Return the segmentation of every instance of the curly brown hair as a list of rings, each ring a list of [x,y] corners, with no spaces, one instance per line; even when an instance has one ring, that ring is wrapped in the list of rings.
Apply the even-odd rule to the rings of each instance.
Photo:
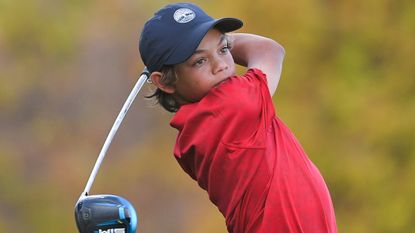
[[[166,110],[170,112],[177,112],[180,106],[179,105],[175,99],[173,98],[171,94],[165,92],[158,88],[153,92],[155,93],[152,94],[145,97],[148,98],[155,98],[158,104],[159,104]],[[172,85],[177,81],[177,77],[174,68],[174,66],[164,66],[161,70],[162,75],[160,79],[160,82],[167,86],[171,86]]]

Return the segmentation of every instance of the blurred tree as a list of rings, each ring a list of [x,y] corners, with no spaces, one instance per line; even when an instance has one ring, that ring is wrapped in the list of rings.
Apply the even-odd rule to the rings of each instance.
[[[415,51],[415,2],[411,0],[324,1],[302,0],[293,2],[277,0],[239,1],[201,1],[194,1],[215,17],[233,16],[241,18],[245,24],[241,31],[261,34],[276,39],[285,47],[287,53],[281,82],[274,98],[279,115],[292,128],[311,158],[322,172],[332,193],[340,232],[361,233],[412,232],[415,213],[415,187],[412,181],[415,177],[415,72],[412,56]],[[91,1],[69,0],[64,1],[38,0],[17,1],[0,0],[0,232],[76,232],[73,211],[74,204],[83,188],[107,133],[142,67],[137,48],[138,37],[145,20],[163,5],[174,1]],[[209,201],[207,196],[176,164],[171,151],[176,132],[167,125],[171,115],[145,100],[142,93],[128,114],[114,142],[92,189],[92,193],[112,193],[126,197],[133,202],[139,213],[139,232],[190,232],[195,233],[226,232],[224,219]]]

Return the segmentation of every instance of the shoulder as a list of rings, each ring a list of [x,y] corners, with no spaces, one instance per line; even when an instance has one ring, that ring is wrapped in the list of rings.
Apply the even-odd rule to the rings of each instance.
[[[266,75],[260,70],[255,68],[250,68],[244,75],[231,77],[220,85],[212,90],[205,98],[201,100],[200,105],[201,105],[209,109],[209,112],[226,119],[231,119],[252,120],[257,118],[266,102],[272,100],[268,91]]]
[[[256,68],[251,68],[247,70],[247,71],[244,75],[240,76],[236,76],[231,78],[235,83],[234,84],[238,83],[242,85],[246,85],[248,87],[251,85],[266,84],[267,81],[266,76],[260,69]]]
[[[244,76],[249,79],[259,79],[261,81],[266,81],[266,76],[261,69],[257,68],[249,68],[245,75]]]
[[[272,102],[272,100],[268,90],[266,76],[260,69],[254,68],[250,68],[244,75],[231,77],[218,86],[214,88],[203,98],[199,102],[185,105],[182,106],[176,114],[172,122],[174,128],[182,128],[177,125],[183,125],[184,122],[192,122],[192,125],[202,124],[202,122],[225,121],[240,119],[245,121],[257,119],[258,115],[260,115],[263,109],[269,105],[268,102]],[[181,122],[183,124],[177,124],[177,122]]]
[[[231,77],[220,85],[213,89],[206,97],[203,102],[220,104],[226,109],[229,107],[234,107],[240,105],[241,107],[245,106],[246,107],[250,105],[256,105],[256,102],[259,98],[262,99],[261,96],[268,95],[268,91],[266,75],[260,70],[255,68],[250,68],[244,75]]]
[[[238,76],[233,76],[231,77],[215,88],[207,95],[207,99],[211,98],[215,99],[216,98],[222,98],[232,100],[238,99],[234,97],[242,97],[247,96],[252,97],[253,92],[261,92],[261,89],[265,86],[266,88],[267,82],[266,76],[260,69],[254,68],[250,68],[244,75]]]

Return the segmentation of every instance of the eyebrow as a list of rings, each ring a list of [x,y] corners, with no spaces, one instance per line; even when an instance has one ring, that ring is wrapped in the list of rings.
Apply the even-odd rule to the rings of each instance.
[[[222,34],[218,43],[218,46],[222,44],[224,40],[225,41],[227,38],[227,36],[225,34]],[[206,51],[205,49],[198,49],[200,50],[195,50],[193,54],[191,55],[202,53]]]

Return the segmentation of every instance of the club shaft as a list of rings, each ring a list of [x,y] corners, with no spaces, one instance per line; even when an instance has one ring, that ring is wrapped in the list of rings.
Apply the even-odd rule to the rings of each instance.
[[[91,173],[85,188],[81,196],[87,196],[95,179],[97,173],[105,156],[112,141],[127,112],[138,93],[146,81],[148,77],[148,73],[147,69],[145,69],[136,83],[128,97],[116,119],[108,135],[100,152],[94,167]]]

